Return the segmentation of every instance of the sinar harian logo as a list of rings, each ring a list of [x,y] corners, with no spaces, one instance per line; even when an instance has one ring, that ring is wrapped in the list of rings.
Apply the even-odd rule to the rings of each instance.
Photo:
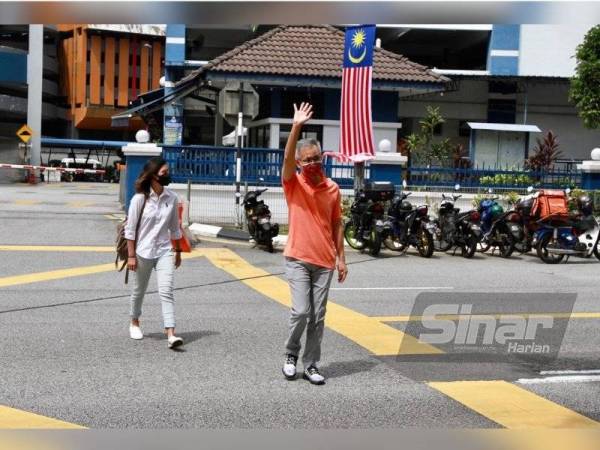
[[[553,316],[540,314],[533,315],[521,314],[472,314],[472,304],[433,304],[424,309],[421,319],[421,323],[424,328],[433,332],[421,332],[418,337],[421,342],[431,344],[450,344],[466,346],[481,346],[504,345],[508,353],[550,353],[550,346],[546,344],[539,344],[535,342],[538,332],[542,329],[549,329],[553,327],[554,321]]]

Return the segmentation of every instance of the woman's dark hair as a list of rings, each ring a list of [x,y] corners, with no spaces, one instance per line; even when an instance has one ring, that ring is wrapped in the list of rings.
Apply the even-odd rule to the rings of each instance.
[[[152,157],[144,166],[142,172],[137,179],[135,183],[135,188],[137,193],[149,194],[152,180],[155,175],[157,175],[160,170],[167,162],[161,157]]]

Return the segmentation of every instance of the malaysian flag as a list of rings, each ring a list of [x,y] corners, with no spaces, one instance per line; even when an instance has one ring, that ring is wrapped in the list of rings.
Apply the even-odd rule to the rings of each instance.
[[[342,159],[358,162],[374,159],[374,150],[372,126],[371,99],[371,91],[373,56],[375,36],[375,25],[365,25],[364,26],[348,27],[345,34],[340,121],[340,139],[339,152]]]

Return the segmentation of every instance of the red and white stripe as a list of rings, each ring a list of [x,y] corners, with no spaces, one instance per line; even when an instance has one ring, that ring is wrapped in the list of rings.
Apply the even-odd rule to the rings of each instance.
[[[49,171],[53,171],[66,172],[80,174],[84,173],[91,174],[103,174],[107,171],[100,169],[87,169],[69,168],[55,167],[37,166],[29,165],[7,164],[0,164],[0,169],[4,168],[19,169],[32,170]]]
[[[372,76],[372,67],[358,67],[354,68],[343,68],[342,85],[340,128],[340,141],[339,152],[353,161],[358,162],[374,159],[374,148],[372,126],[371,90]]]

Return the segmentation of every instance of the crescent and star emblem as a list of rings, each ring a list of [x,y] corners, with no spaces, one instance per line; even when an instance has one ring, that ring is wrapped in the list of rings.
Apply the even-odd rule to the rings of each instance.
[[[358,29],[360,30],[355,31],[352,37],[352,42],[348,50],[348,57],[351,63],[356,64],[360,64],[365,58],[367,53],[367,49],[365,44],[366,38],[366,32],[362,29]],[[362,53],[357,57],[353,56],[352,51],[353,46],[356,49],[363,47]]]

